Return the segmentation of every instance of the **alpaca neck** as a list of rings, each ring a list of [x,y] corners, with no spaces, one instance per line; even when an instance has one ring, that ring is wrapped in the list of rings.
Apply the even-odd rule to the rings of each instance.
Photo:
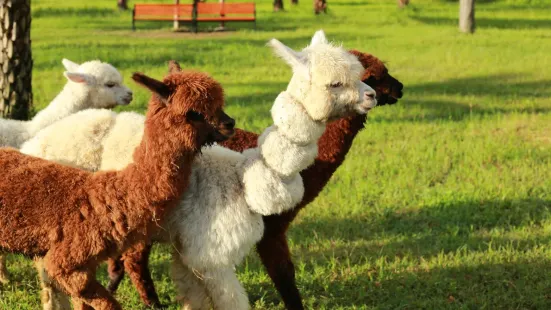
[[[337,169],[342,163],[351,147],[354,139],[359,132],[364,128],[364,125],[367,115],[353,115],[355,116],[346,117],[333,122],[329,123],[326,130],[318,142],[318,155],[314,165],[303,171],[301,174],[304,180],[305,192],[302,202],[298,208],[302,207],[313,201],[326,184]]]
[[[184,130],[181,125],[167,123],[160,120],[154,120],[147,118],[145,124],[144,135],[141,142],[135,150],[133,156],[134,161],[124,171],[121,175],[125,178],[127,184],[134,193],[134,197],[141,197],[149,206],[154,208],[180,197],[187,186],[192,162],[200,147],[195,129],[190,125]]]
[[[263,134],[259,137],[258,143],[265,161],[282,179],[292,178],[296,174],[310,165],[314,160],[317,154],[317,147],[316,143],[323,133],[326,127],[326,123],[313,120],[304,108],[304,103],[288,92],[282,92],[276,99],[272,107],[271,112],[274,125],[265,130]]]
[[[28,127],[30,136],[34,136],[39,131],[44,128],[63,118],[83,109],[89,99],[90,94],[67,83],[64,88],[45,109],[41,110],[30,122]]]

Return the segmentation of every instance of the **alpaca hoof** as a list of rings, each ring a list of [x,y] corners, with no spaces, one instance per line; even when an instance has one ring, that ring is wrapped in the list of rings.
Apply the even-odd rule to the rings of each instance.
[[[160,304],[154,304],[150,306],[150,309],[157,310],[163,310],[168,309],[168,305],[163,304],[159,303]]]

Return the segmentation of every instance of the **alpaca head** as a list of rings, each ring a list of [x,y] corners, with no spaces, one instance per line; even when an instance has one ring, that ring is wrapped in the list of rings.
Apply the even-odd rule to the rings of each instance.
[[[388,70],[382,61],[370,54],[360,52],[355,50],[351,50],[350,53],[356,55],[365,69],[362,79],[363,82],[375,89],[377,97],[378,106],[388,104],[394,104],[403,96],[403,84],[388,73]]]
[[[354,112],[364,114],[377,104],[375,91],[360,80],[364,70],[358,59],[340,46],[335,46],[327,41],[324,32],[320,30],[313,37],[309,46],[298,52],[291,49],[276,39],[272,39],[268,44],[274,49],[275,53],[290,65],[293,70],[293,75],[287,89],[288,93],[302,103],[306,111],[314,120],[325,121],[338,118]]]
[[[210,76],[202,72],[182,71],[178,63],[170,60],[169,67],[169,74],[161,81],[155,79],[140,73],[134,73],[132,77],[134,81],[150,90],[154,95],[149,103],[148,121],[165,123],[180,133],[187,134],[183,129],[193,127],[196,133],[195,140],[191,142],[197,146],[223,141],[232,136],[234,132],[235,121],[224,112],[224,95],[222,86]]]
[[[65,77],[69,80],[69,86],[79,92],[86,94],[89,100],[85,101],[90,105],[82,108],[111,108],[117,105],[127,105],[133,100],[133,94],[131,90],[123,84],[122,77],[118,70],[108,63],[104,63],[97,60],[85,62],[80,65],[64,58],[62,62],[67,71],[64,72]]]

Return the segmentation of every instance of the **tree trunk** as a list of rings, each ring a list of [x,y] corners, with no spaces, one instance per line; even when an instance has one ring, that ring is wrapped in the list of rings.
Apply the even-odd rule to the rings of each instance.
[[[399,8],[403,8],[409,4],[409,0],[398,0],[398,4]]]
[[[127,0],[118,0],[118,5],[117,3],[118,8],[122,10],[126,10],[128,9]]]
[[[475,29],[475,22],[474,18],[475,10],[475,0],[460,0],[460,6],[459,27],[460,31],[466,33],[473,33]]]
[[[274,12],[281,11],[285,10],[284,9],[284,7],[283,0],[274,0],[273,4],[273,8]]]
[[[28,120],[32,106],[32,65],[30,31],[31,21],[30,4],[30,0],[0,0],[0,26],[1,30],[0,34],[2,42],[0,46],[0,87],[1,91],[0,116],[7,118],[22,120]]]

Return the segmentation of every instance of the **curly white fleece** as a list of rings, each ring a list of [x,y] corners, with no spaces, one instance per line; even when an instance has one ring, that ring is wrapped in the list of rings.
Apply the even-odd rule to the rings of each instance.
[[[122,77],[118,70],[109,64],[95,60],[86,62],[80,65],[76,64],[64,59],[63,62],[66,67],[70,64],[73,70],[64,74],[79,74],[87,78],[87,81],[75,82],[68,77],[68,81],[62,90],[45,109],[41,110],[31,121],[22,121],[6,119],[0,119],[0,146],[10,146],[16,148],[20,148],[23,143],[31,138],[42,129],[67,116],[81,110],[93,108],[111,108],[118,104],[124,105],[130,103],[132,96],[132,91],[122,84]],[[104,86],[106,83],[110,83],[109,87]]]

